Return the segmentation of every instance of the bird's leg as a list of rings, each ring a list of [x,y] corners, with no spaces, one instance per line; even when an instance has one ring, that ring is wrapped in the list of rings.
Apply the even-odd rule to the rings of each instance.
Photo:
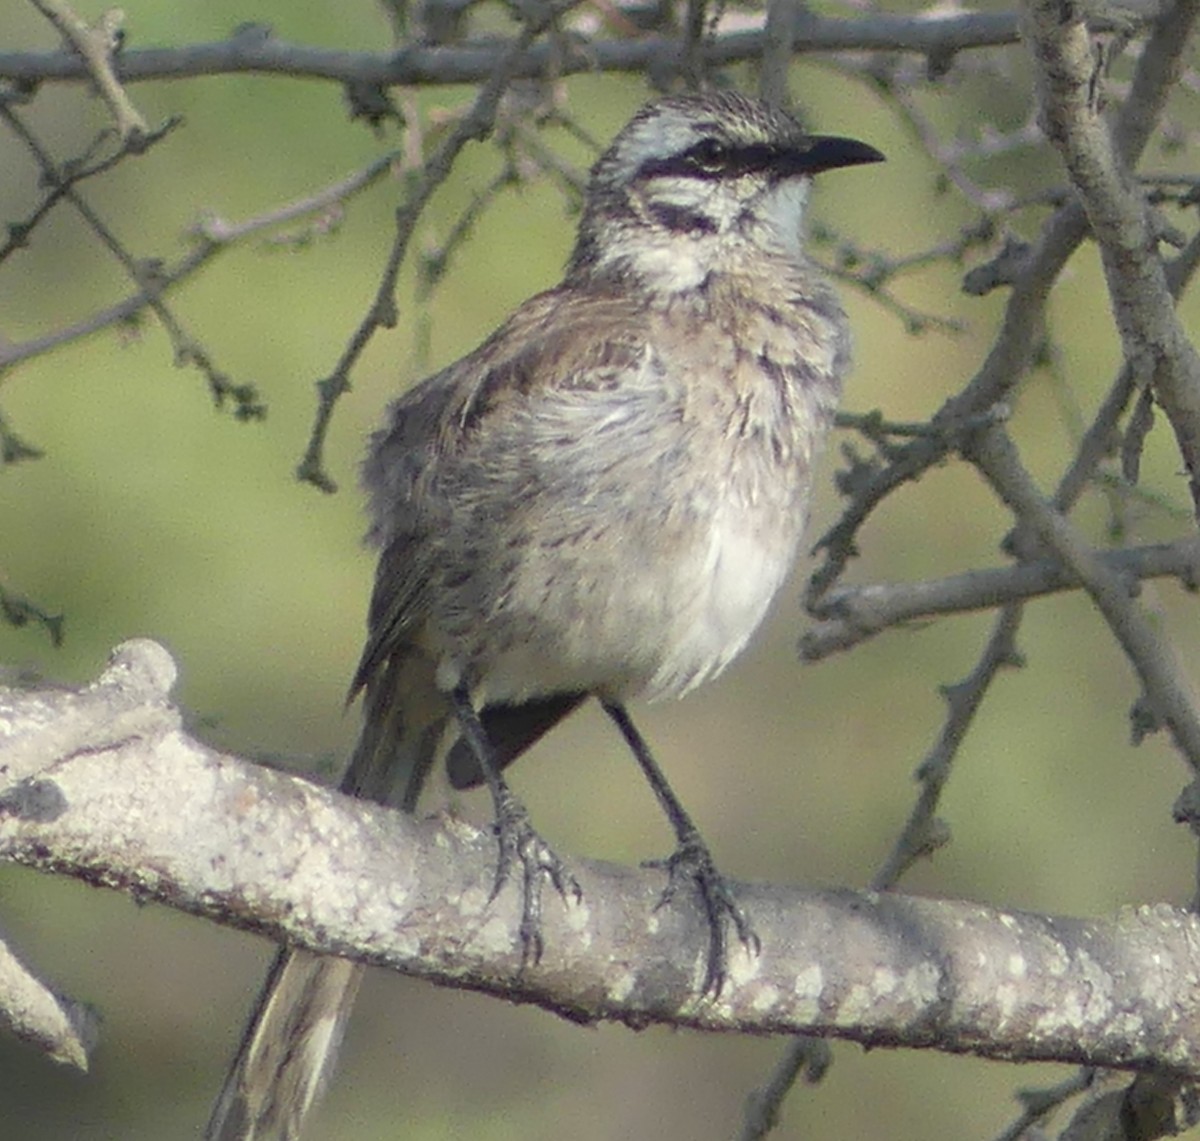
[[[692,879],[698,887],[709,926],[709,950],[703,993],[718,996],[723,988],[728,966],[727,922],[732,922],[743,945],[753,954],[759,953],[760,942],[746,914],[734,899],[725,880],[718,871],[708,848],[691,818],[674,793],[641,734],[637,729],[623,705],[602,700],[603,709],[617,726],[645,775],[676,834],[677,849],[666,861],[653,861],[650,866],[665,866],[670,879],[657,906],[666,905],[674,896],[680,882],[685,878]]]
[[[522,967],[540,960],[543,948],[541,929],[541,876],[547,876],[564,899],[569,895],[578,900],[581,896],[581,889],[562,861],[532,826],[526,809],[501,776],[495,754],[466,686],[460,684],[451,693],[454,712],[464,739],[474,753],[492,795],[499,852],[494,882],[489,902],[497,897],[508,880],[515,862],[520,861],[522,872],[522,914],[520,928]]]

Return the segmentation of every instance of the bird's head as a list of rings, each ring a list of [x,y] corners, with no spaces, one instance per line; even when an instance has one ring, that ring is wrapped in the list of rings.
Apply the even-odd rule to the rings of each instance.
[[[570,272],[636,277],[652,287],[671,291],[693,288],[711,272],[749,254],[801,262],[805,208],[811,176],[834,168],[882,161],[881,152],[853,139],[807,134],[788,113],[738,93],[725,91],[663,98],[640,109],[593,166]]]

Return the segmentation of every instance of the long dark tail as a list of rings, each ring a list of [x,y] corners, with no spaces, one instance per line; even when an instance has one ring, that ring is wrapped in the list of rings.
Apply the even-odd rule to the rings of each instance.
[[[281,947],[268,974],[208,1124],[205,1141],[294,1141],[331,1071],[364,968],[347,960]],[[362,729],[340,788],[345,792],[413,811],[432,764],[448,711],[445,700],[436,690],[430,664],[414,655],[394,658],[366,687]]]

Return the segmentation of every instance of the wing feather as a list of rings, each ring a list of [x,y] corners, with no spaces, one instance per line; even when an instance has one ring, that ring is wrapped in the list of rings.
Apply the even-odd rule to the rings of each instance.
[[[622,296],[572,294],[554,290],[532,297],[477,350],[415,386],[391,405],[385,427],[373,435],[362,475],[372,517],[367,539],[381,547],[368,619],[368,638],[351,686],[351,698],[379,673],[392,655],[411,646],[431,608],[431,591],[447,569],[437,564],[447,553],[440,539],[452,529],[455,512],[467,509],[458,492],[462,472],[477,472],[490,464],[484,449],[512,445],[511,423],[532,403],[566,397],[575,401],[595,397],[616,408],[621,386],[644,369],[649,351],[643,313]]]

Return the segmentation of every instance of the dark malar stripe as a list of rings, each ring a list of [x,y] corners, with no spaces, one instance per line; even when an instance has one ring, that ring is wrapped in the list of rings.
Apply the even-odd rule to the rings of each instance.
[[[716,232],[717,227],[715,222],[705,214],[675,205],[663,203],[651,203],[648,207],[648,214],[662,226],[674,234],[706,234]]]

